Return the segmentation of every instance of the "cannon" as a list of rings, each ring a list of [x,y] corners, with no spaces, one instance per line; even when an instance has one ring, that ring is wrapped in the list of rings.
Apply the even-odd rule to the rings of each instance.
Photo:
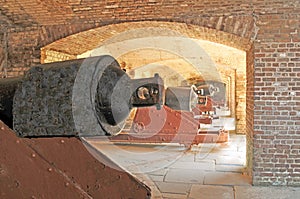
[[[190,89],[174,87],[176,88],[169,87],[166,92],[173,91],[165,96],[167,96],[165,104],[169,106],[162,106],[159,110],[152,107],[145,107],[136,109],[131,121],[131,125],[126,125],[130,127],[123,129],[121,133],[110,138],[111,141],[118,142],[151,143],[177,143],[182,144],[189,148],[193,145],[197,145],[200,143],[223,143],[229,141],[229,131],[225,127],[224,122],[225,118],[220,118],[215,109],[217,106],[224,105],[225,86],[220,82],[200,82],[191,87],[197,95],[197,103],[192,110],[188,110],[191,105],[186,103],[185,99]],[[179,103],[182,106],[180,107],[176,107]],[[183,103],[176,102],[182,100],[183,100]],[[182,107],[184,103],[187,107]],[[175,99],[175,103],[171,102]],[[171,104],[172,110],[170,107]]]
[[[150,78],[132,79],[121,68],[118,62],[112,57],[108,55],[65,61],[38,65],[33,67],[22,77],[8,83],[7,90],[0,99],[0,109],[0,116],[8,125],[12,126],[19,137],[43,137],[66,136],[96,136],[115,135],[119,133],[123,127],[131,109],[135,107],[154,107],[158,110],[164,105],[174,109],[191,110],[196,103],[197,99],[197,95],[192,88],[183,88],[189,92],[180,92],[181,88],[165,88],[162,78],[157,74]],[[181,93],[179,97],[177,93]]]

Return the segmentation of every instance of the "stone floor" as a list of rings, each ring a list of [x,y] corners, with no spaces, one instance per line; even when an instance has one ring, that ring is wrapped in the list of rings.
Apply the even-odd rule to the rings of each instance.
[[[288,198],[292,199],[300,197],[300,189],[294,188],[256,187],[251,186],[251,178],[245,174],[245,169],[246,139],[244,135],[239,135],[231,134],[229,143],[217,144],[200,144],[188,150],[183,146],[176,144],[157,145],[147,144],[117,144],[98,138],[90,139],[86,140],[107,157],[118,164],[123,169],[127,171],[150,187],[152,191],[152,198],[181,199],[241,199]]]

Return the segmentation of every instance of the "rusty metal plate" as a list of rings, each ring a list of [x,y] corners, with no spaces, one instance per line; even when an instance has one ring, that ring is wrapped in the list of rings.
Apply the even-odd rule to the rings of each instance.
[[[11,130],[0,121],[0,199],[23,198],[104,198],[150,198],[150,189],[125,172],[120,170],[116,170],[106,166],[93,157],[81,141],[76,138],[34,138],[30,139],[24,138],[18,138],[12,130]],[[95,155],[99,155],[94,151]],[[93,149],[88,150],[93,151]]]

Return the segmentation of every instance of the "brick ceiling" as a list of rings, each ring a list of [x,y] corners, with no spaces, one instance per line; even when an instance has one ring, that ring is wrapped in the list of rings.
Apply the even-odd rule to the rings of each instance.
[[[93,29],[69,36],[44,47],[45,50],[53,50],[76,56],[84,53],[89,50],[97,48],[105,42],[109,41],[110,43],[119,42],[126,40],[145,37],[158,36],[177,36],[188,37],[188,38],[205,40],[222,44],[241,50],[246,51],[250,48],[250,44],[249,40],[220,31],[197,26],[189,25],[183,23],[165,22],[146,21],[142,22],[135,22],[114,24]]]
[[[134,20],[138,15],[142,19],[171,19],[177,17],[181,17],[189,15],[201,15],[208,10],[215,14],[223,15],[230,12],[251,13],[250,5],[243,4],[240,8],[240,1],[233,1],[229,3],[227,7],[222,7],[218,6],[220,1],[211,2],[211,0],[197,1],[187,1],[189,2],[175,0],[169,1],[160,1],[154,0],[144,1],[128,0],[124,1],[112,0],[96,0],[94,1],[88,0],[15,0],[4,0],[0,2],[0,20],[8,24],[30,25],[34,24],[39,25],[52,25],[91,21],[101,23],[108,20],[118,20],[122,21],[129,20]],[[205,11],[202,7],[206,7]],[[240,9],[234,9],[235,7]]]
[[[76,11],[78,11],[77,5],[79,5],[81,1],[77,1],[69,0],[71,1],[59,0],[54,1],[50,0],[18,0],[14,1],[0,1],[0,11],[1,15],[0,19],[8,24],[30,25],[34,24],[43,25],[60,24],[65,23],[69,21],[76,20]]]
[[[223,32],[207,29],[202,27],[187,25],[182,23],[166,22],[157,22],[150,21],[146,22],[136,22],[116,24],[101,27],[93,29],[69,36],[46,46],[42,50],[47,56],[47,51],[63,53],[69,57],[77,58],[101,55],[96,52],[98,47],[106,49],[116,58],[121,62],[129,63],[132,68],[155,63],[159,65],[166,65],[181,74],[186,78],[197,72],[191,65],[179,59],[179,57],[163,51],[168,49],[165,41],[174,37],[180,41],[174,40],[170,46],[174,46],[173,52],[184,52],[195,46],[201,46],[211,59],[218,65],[223,65],[235,69],[241,69],[245,68],[245,51],[239,50],[237,48],[241,49],[246,50],[249,45],[248,41],[241,38],[228,35]],[[211,73],[213,69],[209,63],[205,61],[207,56],[202,54],[200,49],[194,49],[198,53],[192,60],[199,56],[204,58],[201,62],[201,74],[212,74],[212,78],[208,75],[212,80],[217,72]],[[151,44],[152,39],[160,36],[167,36],[167,38],[160,40],[153,40],[157,47],[155,51],[145,47],[145,44]],[[185,42],[184,38],[189,38],[193,41],[184,48]],[[209,41],[215,41],[219,43],[225,43],[236,48],[232,48],[227,46],[215,43]],[[188,56],[193,56],[190,54],[184,54]],[[42,60],[48,62],[52,60]],[[138,44],[139,39],[142,43]],[[130,45],[131,42],[135,45]]]

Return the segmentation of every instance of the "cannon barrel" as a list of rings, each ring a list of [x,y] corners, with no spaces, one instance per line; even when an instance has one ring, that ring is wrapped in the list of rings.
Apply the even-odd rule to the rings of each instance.
[[[18,136],[23,137],[66,136],[82,136],[113,135],[117,134],[121,131],[130,111],[134,107],[155,106],[159,109],[161,105],[165,104],[165,99],[178,102],[175,98],[184,98],[183,93],[178,96],[173,93],[166,97],[163,81],[157,73],[153,78],[131,79],[120,67],[119,63],[111,56],[105,55],[102,56],[44,64],[32,67],[24,76],[13,81],[7,85],[7,91],[5,97],[0,98],[0,105],[4,107],[0,110],[0,114],[2,121],[5,116],[9,124],[12,125]],[[197,102],[192,102],[191,92],[185,92],[187,100],[179,100],[186,104],[181,106],[169,104],[170,108],[179,109],[177,108],[191,106]]]

